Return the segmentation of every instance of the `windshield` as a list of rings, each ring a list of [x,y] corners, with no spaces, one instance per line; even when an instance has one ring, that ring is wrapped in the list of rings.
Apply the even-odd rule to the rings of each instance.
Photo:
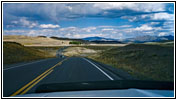
[[[6,97],[30,94],[69,91],[106,90],[127,90],[132,89],[168,91],[173,91],[174,87],[174,6],[174,2],[165,3],[163,2],[154,3],[150,2],[144,3],[139,2],[135,3],[131,2],[104,2],[100,3],[96,2],[91,3],[85,2],[81,3],[73,2],[39,3],[35,2],[31,3],[11,3],[3,2],[3,69],[3,96]]]

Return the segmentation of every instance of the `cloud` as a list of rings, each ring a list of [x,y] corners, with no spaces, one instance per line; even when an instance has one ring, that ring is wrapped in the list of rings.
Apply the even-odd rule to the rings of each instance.
[[[69,32],[73,31],[71,32],[78,31],[78,28],[76,27],[66,27],[64,28],[60,28],[59,31],[62,32],[68,32],[71,31]]]
[[[172,20],[173,22],[174,18],[174,14],[172,14],[164,12],[162,13],[163,12],[159,13],[153,13],[143,14],[135,15],[131,16],[133,15],[127,16],[128,15],[120,17],[123,19],[127,19],[131,22],[135,22],[142,21],[140,22],[147,21],[163,21],[161,20],[165,21]]]
[[[160,24],[160,22],[152,22],[149,24],[154,25]]]
[[[3,10],[4,14],[3,15],[6,22],[7,23],[11,20],[17,19],[21,17],[25,17],[30,18],[34,20],[38,19],[39,20],[43,21],[47,21],[49,20],[54,22],[58,22],[61,20],[72,19],[84,17],[111,17],[109,18],[115,17],[113,18],[121,17],[127,15],[135,16],[137,15],[141,15],[153,12],[157,12],[156,13],[168,10],[169,9],[166,9],[167,4],[163,3],[127,3],[115,2],[113,3],[33,3],[4,3],[3,6]]]
[[[96,27],[89,27],[85,28],[82,28],[82,30],[87,32],[91,32],[91,31],[96,29]]]
[[[169,34],[174,34],[174,3],[167,4],[169,3],[129,3],[115,2],[113,3],[3,3],[3,18],[4,34],[13,34],[34,35],[38,35],[42,34],[48,36],[54,36],[76,38],[94,36],[101,36],[113,38],[119,38],[132,37],[140,35],[145,35],[149,34],[158,36],[159,34],[163,35],[164,33]],[[95,22],[89,22],[96,18]],[[78,19],[80,22],[76,22]]]
[[[159,36],[163,36],[168,35],[168,33],[162,32],[157,35]]]
[[[110,31],[115,30],[113,28],[109,28],[108,30],[108,28],[104,28],[104,29],[101,30],[104,31]]]
[[[42,24],[38,27],[43,28],[59,28],[60,26],[59,25],[47,24]]]
[[[76,38],[80,38],[93,37],[97,36],[100,37],[104,37],[105,35],[100,33],[98,34],[75,34],[71,37]]]
[[[162,13],[156,13],[150,16],[152,18],[150,19],[157,20],[173,20],[174,18],[174,14]]]
[[[104,10],[108,10],[113,9],[120,10],[127,9],[135,11],[151,12],[154,11],[164,11],[165,9],[165,4],[161,3],[120,3],[122,2],[117,3],[113,2],[115,3],[98,3],[94,4],[94,7],[99,8]]]
[[[11,21],[9,25],[6,26],[9,27],[16,27],[14,26],[18,27],[22,27],[33,28],[37,26],[39,24],[35,21],[30,21],[26,19],[28,18],[23,17],[18,20]]]
[[[139,27],[137,27],[133,30],[140,31],[146,31],[154,29],[153,28],[145,24]]]
[[[5,35],[27,35],[28,32],[29,34],[29,31],[20,29],[14,29],[12,30],[4,30],[3,33]]]
[[[40,35],[51,36],[65,37],[72,38],[80,38],[96,36],[119,39],[128,38],[137,36],[150,35],[162,36],[163,35],[170,35],[174,34],[173,30],[172,30],[169,28],[165,29],[164,27],[152,27],[151,22],[147,24],[141,24],[143,25],[133,28],[120,28],[120,26],[108,26],[104,27],[100,26],[94,27],[86,27],[82,28],[78,27],[74,27],[56,28],[47,28],[33,29],[23,30],[25,29],[21,29],[15,30],[17,29],[9,30],[4,30],[4,33],[2,34],[9,35],[29,35],[36,36]],[[169,23],[171,22],[167,23],[165,24],[171,24]]]

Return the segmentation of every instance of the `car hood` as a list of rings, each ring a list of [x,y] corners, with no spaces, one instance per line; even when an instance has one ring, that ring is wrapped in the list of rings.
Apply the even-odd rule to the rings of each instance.
[[[15,97],[68,97],[66,98],[71,97],[174,97],[174,91],[172,90],[150,90],[134,89],[124,89],[120,90],[98,90],[82,91],[73,91],[57,92],[41,93],[28,94],[22,95],[18,95]]]

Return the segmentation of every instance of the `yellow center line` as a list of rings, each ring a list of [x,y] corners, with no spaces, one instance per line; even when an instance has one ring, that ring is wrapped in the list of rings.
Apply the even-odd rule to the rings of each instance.
[[[44,78],[48,75],[53,71],[53,69],[51,70],[46,74],[43,76],[38,80],[34,83],[21,93],[21,95],[25,94],[27,92],[34,86],[38,83]]]
[[[22,91],[27,87],[37,80],[49,71],[48,69],[47,71],[46,71],[39,76],[37,77],[33,80],[27,84],[23,87],[19,89],[19,90],[12,94],[11,96],[14,96],[18,94]]]
[[[42,74],[35,78],[35,79],[32,80],[33,80],[18,90],[16,92],[9,96],[14,96],[20,93],[20,92],[22,92],[21,94],[23,93],[23,94],[27,92],[25,89],[26,92],[22,92],[23,90],[29,86],[31,87],[30,85],[32,85],[32,87],[33,87],[34,84],[36,83],[37,84],[39,80],[42,80],[44,78],[44,76],[47,76],[49,74],[49,71],[51,73],[55,67],[59,65],[62,64],[63,61],[67,60],[67,58],[56,64],[56,65],[55,65],[44,72]],[[32,88],[29,88],[28,90]],[[35,81],[37,81],[37,83]],[[46,73],[48,73],[46,74]],[[38,80],[38,81],[37,80]],[[34,83],[35,82],[35,83]]]

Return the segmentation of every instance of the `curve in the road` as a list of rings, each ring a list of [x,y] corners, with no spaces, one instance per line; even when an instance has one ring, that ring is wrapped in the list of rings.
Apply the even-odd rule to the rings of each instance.
[[[108,80],[112,81],[114,80],[121,79],[120,78],[109,71],[103,68],[99,65],[94,62],[91,61],[86,58],[76,57],[65,58],[67,59],[59,58],[51,59],[35,63],[25,65],[22,67],[16,67],[8,70],[4,70],[3,80],[3,91],[4,96],[9,96],[9,95],[13,96],[21,94],[30,93],[34,93],[36,88],[40,85],[42,84],[55,83],[65,83],[76,82],[95,81],[103,81]],[[51,66],[53,67],[48,67]]]

